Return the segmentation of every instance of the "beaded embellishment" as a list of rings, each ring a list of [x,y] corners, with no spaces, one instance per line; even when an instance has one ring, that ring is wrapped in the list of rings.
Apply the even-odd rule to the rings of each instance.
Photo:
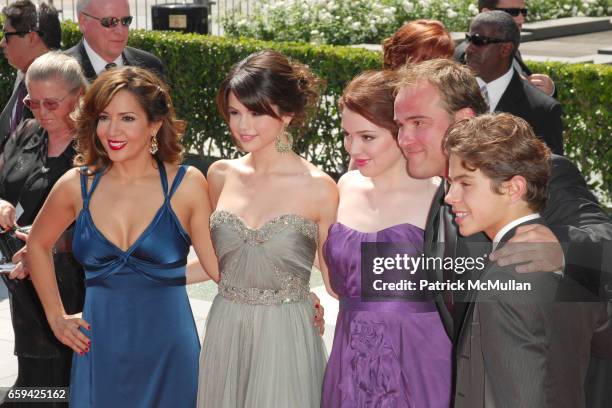
[[[268,221],[263,225],[257,229],[253,229],[247,226],[245,222],[238,216],[230,212],[222,210],[212,212],[210,219],[210,225],[211,231],[221,224],[227,224],[243,235],[244,241],[250,245],[254,245],[261,244],[269,240],[272,235],[286,228],[292,228],[298,231],[308,238],[318,244],[318,225],[312,220],[296,214],[286,214],[280,215]]]
[[[287,303],[300,302],[308,299],[310,290],[309,282],[296,276],[281,272],[276,266],[273,271],[280,283],[280,289],[245,288],[230,286],[222,273],[218,288],[220,295],[229,300],[234,302],[252,305],[273,305]],[[255,246],[266,242],[276,233],[287,228],[293,228],[316,243],[318,242],[318,225],[313,221],[298,215],[290,214],[281,215],[267,222],[259,228],[255,229],[250,228],[239,216],[227,211],[222,210],[213,212],[210,219],[210,225],[211,231],[223,224],[228,225],[242,235],[245,243]]]

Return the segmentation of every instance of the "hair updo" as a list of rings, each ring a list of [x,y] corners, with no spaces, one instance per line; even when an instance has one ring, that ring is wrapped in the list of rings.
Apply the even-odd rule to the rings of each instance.
[[[294,115],[288,127],[297,136],[307,120],[314,112],[317,106],[322,83],[318,77],[313,74],[307,66],[295,61],[291,61],[283,55],[275,51],[265,50],[250,55],[233,66],[226,79],[222,82],[216,98],[218,109],[225,121],[229,123],[229,109],[228,100],[231,92],[248,109],[253,112],[270,116],[280,120],[281,116]],[[273,107],[277,108],[278,114],[274,111]]]
[[[452,59],[454,51],[454,43],[450,34],[442,23],[436,20],[419,19],[405,24],[390,37],[383,41],[383,68],[388,69],[397,69],[409,62],[416,63],[427,60],[439,58],[445,58]]]

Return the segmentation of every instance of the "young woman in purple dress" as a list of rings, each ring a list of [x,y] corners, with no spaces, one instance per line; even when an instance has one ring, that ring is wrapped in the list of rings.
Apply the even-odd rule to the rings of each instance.
[[[340,198],[336,224],[331,225],[324,249],[324,256],[328,266],[332,290],[339,296],[340,304],[333,346],[325,375],[321,407],[325,408],[406,407],[449,407],[451,391],[451,343],[444,330],[434,303],[397,300],[366,302],[361,295],[361,242],[380,242],[402,243],[402,248],[415,257],[422,254],[424,229],[427,213],[440,180],[430,179],[419,180],[408,177],[405,169],[406,161],[397,144],[397,129],[393,114],[393,87],[394,73],[390,71],[371,71],[359,75],[346,88],[340,101],[345,148],[357,169],[346,173],[338,183]]]

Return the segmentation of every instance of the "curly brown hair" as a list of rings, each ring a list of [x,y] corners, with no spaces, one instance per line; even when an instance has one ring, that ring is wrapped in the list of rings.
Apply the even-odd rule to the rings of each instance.
[[[99,76],[89,88],[74,115],[76,126],[77,155],[74,161],[75,165],[92,167],[93,172],[110,167],[112,162],[97,135],[97,128],[99,116],[119,91],[125,90],[130,92],[136,99],[141,107],[146,113],[148,122],[161,122],[162,124],[157,134],[158,150],[155,156],[163,162],[178,163],[182,161],[183,146],[180,141],[184,133],[186,122],[177,119],[167,85],[155,74],[143,68],[129,66],[107,70]]]

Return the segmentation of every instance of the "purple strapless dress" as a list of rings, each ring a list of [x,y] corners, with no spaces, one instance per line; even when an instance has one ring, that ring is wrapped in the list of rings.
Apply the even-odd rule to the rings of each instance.
[[[400,224],[374,233],[363,233],[336,222],[330,228],[328,237],[324,247],[324,253],[330,273],[331,285],[340,298],[340,304],[333,345],[325,374],[321,408],[446,408],[450,405],[451,387],[451,342],[446,334],[434,302],[391,301],[387,302],[361,302],[360,250],[361,242],[392,242],[413,244],[414,257],[422,253],[424,230],[410,224]]]

